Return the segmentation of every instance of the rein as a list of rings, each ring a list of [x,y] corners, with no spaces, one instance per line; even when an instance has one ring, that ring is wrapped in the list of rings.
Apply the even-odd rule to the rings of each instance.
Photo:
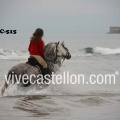
[[[54,44],[56,44],[56,51],[54,61],[55,64],[58,56],[57,55],[58,51],[57,48],[59,44],[59,42]]]

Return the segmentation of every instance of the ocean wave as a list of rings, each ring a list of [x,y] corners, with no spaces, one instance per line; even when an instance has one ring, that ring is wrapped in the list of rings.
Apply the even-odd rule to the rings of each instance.
[[[86,47],[86,48],[74,51],[71,52],[72,57],[76,57],[76,56],[80,57],[79,56],[83,57],[83,56],[87,57],[91,56],[95,54],[108,55],[116,55],[120,54],[120,48],[113,49],[109,48],[97,47],[94,48],[90,47]],[[26,59],[29,57],[29,53],[26,51],[11,50],[0,48],[0,59],[16,59],[14,60],[19,59],[17,60],[21,59],[19,60]]]
[[[2,49],[1,47],[0,52],[0,59],[27,59],[29,55],[27,51],[20,51],[14,50]]]
[[[109,48],[98,47],[92,48],[93,47],[88,47],[84,49],[85,53],[89,54],[87,53],[92,54],[97,54],[110,55],[115,55],[120,54],[120,48],[113,49]]]

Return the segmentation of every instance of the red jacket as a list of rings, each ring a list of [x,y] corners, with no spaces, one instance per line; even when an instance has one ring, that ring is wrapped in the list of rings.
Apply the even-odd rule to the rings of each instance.
[[[41,55],[39,56],[44,57],[44,43],[42,39],[40,39],[36,42],[30,41],[29,48],[28,48],[30,55]]]

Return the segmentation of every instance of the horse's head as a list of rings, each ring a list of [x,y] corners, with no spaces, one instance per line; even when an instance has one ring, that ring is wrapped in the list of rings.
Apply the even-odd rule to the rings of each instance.
[[[64,42],[60,43],[60,42],[57,43],[50,43],[46,45],[45,50],[45,57],[47,60],[55,62],[57,59],[58,58],[66,59],[70,59],[71,57],[71,55],[68,49],[67,50],[67,46],[66,48]]]
[[[60,43],[59,41],[58,43],[55,44],[57,44],[56,47],[56,55],[59,57],[61,57],[65,59],[70,59],[71,57],[71,55],[67,47],[66,48],[64,42]]]

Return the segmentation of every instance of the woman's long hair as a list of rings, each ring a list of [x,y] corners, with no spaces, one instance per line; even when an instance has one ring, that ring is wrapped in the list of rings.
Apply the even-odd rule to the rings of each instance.
[[[31,41],[36,42],[43,37],[44,31],[41,29],[39,28],[35,30],[35,33],[34,31],[32,38],[31,36]]]

